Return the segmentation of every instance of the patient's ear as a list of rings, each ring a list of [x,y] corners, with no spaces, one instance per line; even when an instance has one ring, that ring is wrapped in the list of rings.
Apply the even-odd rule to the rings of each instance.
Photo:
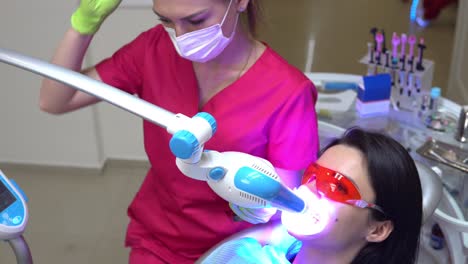
[[[385,240],[391,233],[393,231],[394,225],[393,227],[393,222],[389,220],[385,220],[387,221],[374,221],[369,228],[368,233],[365,239],[369,242],[381,242]]]

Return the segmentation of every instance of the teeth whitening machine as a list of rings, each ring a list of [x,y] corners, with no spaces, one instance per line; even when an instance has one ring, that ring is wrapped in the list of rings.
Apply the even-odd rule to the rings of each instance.
[[[26,197],[15,181],[6,177],[0,169],[0,240],[7,240],[15,253],[18,263],[32,263],[32,260],[29,248],[22,234],[25,230],[28,219],[28,211],[26,203],[27,199]]]
[[[147,102],[129,94],[79,73],[34,58],[19,54],[13,51],[0,48],[0,61],[63,83],[81,91],[97,97],[166,129],[172,136],[169,147],[176,158],[176,163],[179,169],[184,175],[197,180],[206,181],[212,190],[225,200],[243,207],[252,208],[274,207],[283,210],[297,213],[304,212],[307,208],[305,202],[282,183],[272,164],[267,160],[244,153],[238,152],[220,152],[203,149],[204,144],[212,137],[216,130],[216,121],[210,114],[202,112],[190,118],[182,114],[175,114]],[[0,199],[0,239],[9,241],[15,253],[18,263],[32,263],[30,251],[22,235],[27,223],[28,214],[24,196],[14,183],[6,178],[0,171]]]

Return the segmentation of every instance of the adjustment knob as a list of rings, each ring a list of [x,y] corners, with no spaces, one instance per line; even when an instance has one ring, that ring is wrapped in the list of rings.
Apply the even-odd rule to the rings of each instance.
[[[196,137],[190,132],[186,130],[180,130],[175,133],[171,139],[169,143],[170,148],[173,154],[177,157],[183,159],[189,159],[199,148],[199,143]]]

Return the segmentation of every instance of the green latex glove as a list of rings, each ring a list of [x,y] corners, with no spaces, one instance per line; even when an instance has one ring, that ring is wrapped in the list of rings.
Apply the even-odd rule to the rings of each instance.
[[[108,15],[112,13],[118,6],[122,0],[81,0],[78,8],[73,14],[71,18],[71,24],[74,29],[80,33],[85,35],[89,35],[93,34],[98,31],[102,23]]]

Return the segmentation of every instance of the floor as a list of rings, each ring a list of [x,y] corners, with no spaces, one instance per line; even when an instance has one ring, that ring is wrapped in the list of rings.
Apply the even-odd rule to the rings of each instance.
[[[1,170],[10,178],[15,179],[29,197],[30,220],[25,236],[31,248],[35,263],[53,264],[58,263],[91,263],[112,264],[127,263],[128,251],[122,246],[127,222],[126,209],[146,173],[147,165],[124,162],[110,162],[102,171],[26,166],[14,166],[2,165]],[[399,0],[388,1],[380,0],[347,1],[333,0],[295,0],[293,4],[278,0],[269,0],[265,2],[263,32],[259,35],[294,65],[303,70],[309,69],[318,72],[338,72],[362,74],[366,71],[357,61],[367,50],[366,43],[371,40],[369,30],[373,27],[383,28],[388,32],[411,32],[424,37],[428,46],[425,56],[437,62],[433,84],[443,88],[447,84],[454,30],[456,10],[453,6],[443,11],[441,15],[430,27],[423,29],[408,24],[409,4]],[[15,263],[14,256],[7,243],[0,243],[0,263]],[[427,260],[421,259],[420,263],[432,263]]]
[[[1,169],[8,178],[14,179],[27,195],[29,200],[28,206],[30,217],[28,226],[24,235],[30,247],[35,263],[46,263],[50,264],[61,263],[75,264],[92,263],[110,264],[127,263],[128,253],[123,244],[127,222],[126,209],[143,179],[148,167],[145,163],[139,162],[118,161],[109,163],[102,171],[71,169],[51,168],[32,166],[3,165]],[[0,263],[14,263],[14,255],[7,243],[0,243]]]

